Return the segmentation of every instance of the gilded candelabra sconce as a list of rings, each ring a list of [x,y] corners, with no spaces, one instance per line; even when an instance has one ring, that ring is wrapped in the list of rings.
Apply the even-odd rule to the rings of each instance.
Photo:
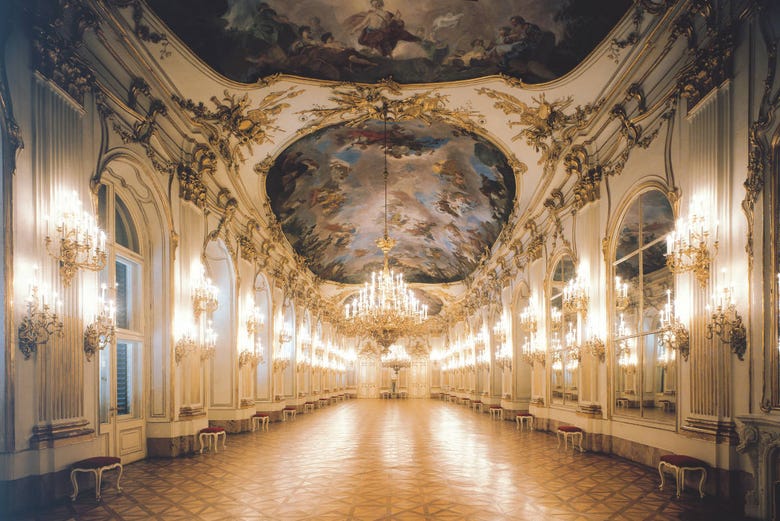
[[[662,351],[660,352],[657,360],[657,364],[664,369],[667,369],[672,367],[676,361],[676,350],[674,349],[664,347]]]
[[[631,304],[631,302],[628,291],[629,290],[629,286],[627,282],[623,282],[620,277],[615,277],[615,306],[618,311],[625,311]]]
[[[586,282],[582,276],[578,276],[569,280],[563,289],[563,311],[567,313],[576,313],[581,315],[584,319],[587,317],[589,301]]]
[[[180,333],[175,343],[174,352],[175,361],[177,365],[188,355],[196,350],[198,343],[194,336],[191,326]]]
[[[688,221],[678,220],[674,230],[667,235],[666,263],[671,272],[676,274],[693,271],[700,286],[705,287],[709,278],[711,261],[717,253],[718,245],[718,221],[713,222],[704,211],[704,203],[698,199],[692,199],[690,207],[690,213]]]
[[[532,334],[536,332],[538,327],[538,313],[535,306],[531,303],[529,303],[520,314],[519,321],[520,328],[527,333]]]
[[[101,295],[98,302],[98,310],[92,323],[88,325],[84,333],[83,347],[87,360],[91,361],[92,357],[98,350],[102,350],[113,342],[115,338],[116,328],[116,308],[113,302],[106,300],[106,292],[107,288],[104,283],[101,287]]]
[[[560,309],[556,307],[552,307],[550,311],[551,329],[554,332],[561,331],[562,327],[562,313]]]
[[[93,215],[82,209],[82,203],[74,190],[58,203],[50,220],[56,228],[56,232],[59,238],[57,248],[52,244],[56,241],[48,234],[45,240],[46,248],[49,254],[58,262],[64,287],[69,287],[76,273],[80,268],[98,272],[105,267],[107,259],[106,242],[106,235],[99,227]]]
[[[496,343],[500,346],[504,344],[507,340],[508,320],[506,314],[503,314],[499,321],[494,325],[493,330],[493,336]]]
[[[689,356],[689,332],[676,313],[676,307],[671,298],[671,290],[667,290],[667,302],[664,307],[660,312],[661,334],[659,338],[659,345],[667,350],[678,351],[686,362]]]
[[[502,344],[496,354],[496,363],[503,369],[510,371],[512,370],[513,360],[513,355],[507,344]]]
[[[216,347],[217,333],[213,330],[213,321],[208,320],[203,336],[203,340],[200,349],[201,360],[214,359],[216,352]]]
[[[604,339],[591,328],[590,333],[587,340],[582,343],[582,350],[594,357],[598,358],[600,362],[604,362],[606,353],[605,344]]]
[[[262,354],[261,344],[257,336],[260,331],[265,325],[265,318],[258,307],[254,306],[254,300],[250,297],[248,301],[248,306],[249,312],[246,319],[246,330],[248,338],[248,342],[251,343],[252,347],[245,347],[240,351],[238,361],[240,368],[250,365],[254,367],[264,362]]]
[[[196,319],[198,319],[202,313],[211,314],[218,308],[218,288],[212,282],[210,278],[206,277],[205,267],[199,263],[199,275],[196,281],[193,290],[193,312]]]
[[[728,287],[723,287],[723,289],[714,296],[714,308],[707,307],[711,312],[711,317],[707,327],[706,337],[710,339],[717,335],[721,342],[730,346],[732,352],[737,355],[740,360],[744,360],[744,355],[747,346],[746,339],[746,330],[741,317],[738,312],[733,297],[733,290]]]
[[[533,334],[529,336],[526,336],[521,349],[521,357],[527,364],[533,367],[536,362],[544,365],[546,361],[546,353],[538,348],[535,336]]]
[[[273,367],[275,371],[284,371],[289,365],[291,361],[291,356],[288,349],[284,347],[292,341],[292,334],[290,331],[289,326],[285,325],[279,333],[278,342],[279,340],[279,346],[274,357]]]
[[[483,349],[475,358],[475,362],[474,366],[476,370],[490,370],[490,358],[487,349]]]
[[[61,305],[56,299],[56,293],[51,297],[47,295],[46,291],[39,288],[37,281],[30,284],[27,300],[27,313],[22,319],[18,329],[18,335],[19,347],[25,358],[29,359],[32,353],[36,352],[39,345],[46,344],[52,335],[62,336],[63,324],[55,309]],[[51,307],[47,300],[52,302]]]
[[[632,375],[636,373],[638,362],[636,351],[636,339],[632,337],[631,331],[625,323],[623,314],[621,314],[619,323],[617,328],[616,353],[618,367],[622,369],[627,375]]]

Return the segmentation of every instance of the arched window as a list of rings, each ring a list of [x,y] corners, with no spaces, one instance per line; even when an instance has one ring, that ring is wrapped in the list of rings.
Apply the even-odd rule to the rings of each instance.
[[[568,282],[576,277],[576,270],[575,265],[571,257],[566,255],[557,262],[550,277],[549,290],[548,320],[549,328],[549,343],[552,360],[551,369],[551,402],[559,404],[577,404],[579,397],[579,354],[574,348],[576,342],[567,342],[571,334],[578,326],[576,311],[565,311],[563,304],[563,298],[564,288]]]
[[[100,224],[107,234],[108,261],[99,278],[107,298],[112,299],[116,306],[116,342],[100,352],[99,415],[102,433],[114,431],[117,417],[126,425],[143,417],[143,379],[142,365],[145,338],[143,292],[144,260],[141,254],[139,235],[127,206],[110,185],[101,185],[98,192],[98,209]]]
[[[674,277],[666,265],[665,254],[666,249],[665,236],[674,229],[674,214],[668,198],[661,190],[653,189],[638,195],[625,212],[618,228],[613,262],[614,274],[613,322],[614,326],[615,352],[614,366],[615,414],[671,423],[676,420],[677,365],[675,352],[668,352],[660,343],[660,312],[667,300],[667,290],[674,292]],[[617,298],[622,287],[628,298]]]

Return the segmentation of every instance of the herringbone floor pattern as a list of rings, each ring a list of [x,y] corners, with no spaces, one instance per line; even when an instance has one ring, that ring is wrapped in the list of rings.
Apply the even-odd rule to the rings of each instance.
[[[85,490],[75,503],[62,503],[23,519],[30,520],[288,520],[582,520],[739,519],[730,512],[733,506],[713,497],[702,500],[688,490],[680,501],[674,497],[673,479],[665,491],[659,491],[657,471],[608,455],[557,450],[555,437],[546,432],[517,432],[514,423],[491,421],[489,415],[473,413],[468,408],[433,400],[350,400],[283,423],[273,423],[268,431],[229,436],[226,451],[171,460],[146,460],[125,466],[122,495],[115,491],[111,472],[104,481],[103,501],[99,503]]]

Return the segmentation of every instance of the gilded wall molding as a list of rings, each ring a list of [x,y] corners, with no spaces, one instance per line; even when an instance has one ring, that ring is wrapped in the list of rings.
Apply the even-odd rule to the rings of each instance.
[[[687,98],[691,109],[710,92],[732,76],[732,62],[735,45],[734,28],[727,28],[712,38],[707,46],[695,50],[693,60],[679,72],[677,83],[677,88],[681,97]]]
[[[111,0],[112,4],[120,8],[125,8],[130,7],[132,10],[133,32],[141,41],[161,45],[159,57],[161,61],[172,54],[168,48],[170,42],[166,34],[154,31],[147,25],[143,23],[144,14],[142,4],[140,0]]]
[[[184,99],[172,94],[172,100],[188,113],[193,121],[204,130],[210,143],[231,169],[236,169],[239,163],[244,163],[247,158],[242,150],[252,155],[253,150],[252,146],[273,143],[272,134],[283,130],[275,124],[279,115],[291,105],[285,101],[296,97],[306,91],[293,87],[269,93],[253,108],[249,107],[251,102],[248,93],[241,97],[224,90],[222,101],[214,95],[209,99],[216,108],[213,110],[208,109],[203,102],[195,102],[190,99]]]
[[[298,134],[307,134],[338,123],[344,123],[349,126],[360,126],[370,120],[381,120],[386,117],[392,121],[402,121],[419,120],[429,124],[436,122],[443,122],[473,132],[479,132],[479,127],[475,121],[484,121],[484,116],[476,111],[459,108],[451,109],[446,106],[449,96],[439,93],[436,89],[415,94],[402,98],[394,98],[387,95],[400,96],[402,93],[399,85],[391,80],[386,80],[378,84],[369,86],[349,84],[342,84],[333,88],[333,94],[328,99],[336,105],[329,107],[315,106],[315,108],[298,112],[306,119],[311,119],[310,123],[299,129]],[[513,166],[516,171],[522,173],[522,166]]]
[[[573,111],[565,111],[573,104],[573,98],[569,97],[547,102],[543,93],[536,98],[532,98],[533,102],[530,106],[513,95],[488,88],[480,88],[476,92],[496,101],[493,106],[511,118],[508,123],[509,127],[521,127],[520,132],[512,137],[513,141],[524,140],[526,144],[541,154],[537,164],[544,165],[546,170],[550,169],[558,160],[563,149],[570,144],[576,132],[586,127],[592,120],[603,101],[574,107]]]

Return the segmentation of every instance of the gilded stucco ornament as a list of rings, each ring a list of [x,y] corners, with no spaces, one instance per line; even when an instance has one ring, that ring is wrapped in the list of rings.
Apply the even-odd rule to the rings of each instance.
[[[706,47],[695,50],[694,57],[692,61],[680,71],[677,82],[677,88],[681,97],[688,99],[688,108],[692,108],[708,93],[719,86],[732,76],[732,64],[735,45],[733,29],[724,30],[710,41]]]
[[[254,232],[259,228],[259,224],[254,219],[250,219],[247,224],[245,233],[239,235],[238,240],[239,250],[241,258],[250,262],[255,262],[258,256],[258,252],[253,239]]]
[[[285,101],[296,97],[305,91],[293,87],[287,89],[273,92],[264,97],[255,108],[250,108],[250,101],[248,93],[239,98],[225,90],[222,100],[213,95],[210,100],[216,109],[210,111],[203,102],[196,102],[173,95],[172,99],[183,109],[189,112],[193,121],[204,130],[210,143],[231,168],[236,168],[239,163],[244,163],[246,158],[242,149],[251,154],[253,150],[252,145],[260,145],[273,142],[272,135],[282,129],[275,125],[279,115],[291,105]]]
[[[52,81],[71,97],[70,98],[83,107],[85,95],[93,91],[97,86],[94,75],[82,61],[76,56],[75,45],[60,36],[52,30],[38,29],[32,40],[33,52],[33,64],[36,70],[46,78]]]
[[[169,40],[166,34],[154,31],[147,25],[143,23],[143,19],[144,15],[141,0],[111,0],[112,4],[121,8],[132,7],[133,30],[134,34],[142,41],[161,45],[159,55],[161,61],[172,54],[168,48]]]
[[[381,120],[386,117],[393,122],[418,120],[430,124],[434,122],[443,122],[473,132],[479,129],[474,120],[484,119],[482,115],[475,111],[458,108],[450,110],[446,105],[449,97],[434,90],[414,94],[405,98],[390,98],[385,94],[400,95],[401,91],[398,85],[390,79],[383,82],[374,86],[366,86],[350,84],[343,84],[333,89],[333,95],[328,99],[336,105],[328,107],[319,106],[312,109],[299,112],[311,122],[299,130],[299,134],[307,134],[337,123],[344,123],[348,126],[355,127],[360,126],[371,120]]]
[[[603,176],[601,166],[597,166],[589,169],[580,176],[573,189],[573,202],[575,209],[580,209],[589,203],[598,200],[600,196],[600,186]]]
[[[496,100],[494,107],[515,118],[509,121],[509,127],[521,127],[521,131],[511,138],[514,140],[523,140],[541,154],[538,163],[549,169],[557,161],[564,148],[570,144],[575,133],[587,126],[602,102],[575,107],[573,112],[565,112],[573,102],[573,98],[569,97],[549,102],[545,98],[544,94],[540,94],[538,98],[533,98],[534,103],[530,106],[511,94],[487,88],[479,88],[477,93]]]
[[[180,162],[176,169],[176,175],[179,186],[179,197],[185,201],[191,202],[200,208],[205,208],[206,202],[207,190],[202,181],[202,173],[191,166]]]

